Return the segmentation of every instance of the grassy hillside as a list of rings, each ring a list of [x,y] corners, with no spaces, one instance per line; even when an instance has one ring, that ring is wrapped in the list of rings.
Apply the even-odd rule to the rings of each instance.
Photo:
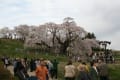
[[[54,59],[55,58],[61,61],[66,61],[66,57],[64,56],[56,56],[53,54],[42,52],[44,53],[40,52],[42,53],[29,53],[29,54],[24,50],[24,46],[23,42],[22,42],[18,40],[4,39],[0,39],[0,56],[6,56],[14,58],[14,57],[18,57],[25,58],[23,57],[32,58],[42,58],[40,57],[47,59]]]
[[[115,58],[120,58],[120,51],[113,51]]]
[[[0,54],[2,55],[6,55],[4,56],[8,55],[7,56],[11,55],[9,56],[13,55],[21,53],[21,52],[17,50],[22,49],[23,49],[23,43],[18,40],[2,39],[0,39]]]
[[[34,53],[32,54],[26,54],[26,51],[24,50],[23,43],[22,41],[18,40],[4,39],[0,39],[0,55],[5,55],[15,57],[13,56],[17,57],[15,56],[19,57],[17,56],[22,57],[26,57],[24,56],[30,57],[34,57],[32,56],[36,57],[40,57],[38,56],[45,57],[46,57],[46,56],[51,58],[55,57],[53,55],[55,54],[51,55],[50,53],[44,53],[35,55]],[[113,51],[115,58],[120,58],[120,51]]]

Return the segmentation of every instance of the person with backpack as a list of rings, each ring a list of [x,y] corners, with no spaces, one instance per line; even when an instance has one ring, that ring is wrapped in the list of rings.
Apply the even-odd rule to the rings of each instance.
[[[65,67],[65,77],[64,75],[65,79],[66,80],[75,80],[75,74],[76,74],[75,70],[75,66],[73,65],[71,60],[70,59]]]

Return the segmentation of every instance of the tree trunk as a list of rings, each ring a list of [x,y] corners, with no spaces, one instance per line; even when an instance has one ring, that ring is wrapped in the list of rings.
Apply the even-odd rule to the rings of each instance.
[[[61,45],[60,50],[60,54],[67,55],[67,49],[69,45],[69,41],[65,41],[64,44]]]

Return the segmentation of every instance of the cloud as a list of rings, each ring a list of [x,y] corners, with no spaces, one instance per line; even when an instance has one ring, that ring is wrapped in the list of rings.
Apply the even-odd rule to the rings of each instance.
[[[0,6],[0,12],[1,10],[0,17],[0,27],[9,26],[7,27],[13,27],[20,24],[37,25],[52,21],[52,22],[61,23],[63,19],[64,18],[69,16],[74,18],[77,23],[78,24],[86,30],[90,32],[94,32],[96,35],[98,39],[105,40],[111,40],[113,44],[111,48],[115,48],[120,49],[119,45],[116,44],[120,42],[116,40],[118,40],[120,33],[120,21],[120,1],[118,0],[0,0],[1,5]]]
[[[108,45],[107,49],[108,48],[116,50],[120,50],[119,44],[120,36],[120,31],[118,32],[114,33],[116,34],[111,34],[111,36],[107,36],[103,38],[100,38],[100,40],[106,40],[106,39],[111,42],[111,45]]]

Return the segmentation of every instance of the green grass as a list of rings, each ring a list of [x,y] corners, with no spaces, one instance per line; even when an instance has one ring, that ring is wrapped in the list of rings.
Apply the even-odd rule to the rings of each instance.
[[[114,54],[113,54],[115,58],[120,58],[120,51],[113,51]]]
[[[56,56],[53,54],[43,52],[39,53],[32,53],[32,52],[28,54],[24,49],[23,42],[22,42],[18,40],[3,39],[0,39],[0,56],[7,56],[13,58],[19,57],[22,58],[26,57],[30,59],[31,58],[40,58],[51,59],[49,60],[54,59],[55,59],[55,58],[60,61],[65,61],[66,59],[66,57],[64,56]]]
[[[120,76],[120,64],[113,64],[109,65],[109,70],[110,72],[109,71],[110,79],[111,80],[119,80]]]
[[[4,39],[0,39],[0,54],[3,55],[12,56],[17,53],[22,53],[20,52],[19,52],[15,49],[23,49],[23,43],[18,40],[12,40]]]

